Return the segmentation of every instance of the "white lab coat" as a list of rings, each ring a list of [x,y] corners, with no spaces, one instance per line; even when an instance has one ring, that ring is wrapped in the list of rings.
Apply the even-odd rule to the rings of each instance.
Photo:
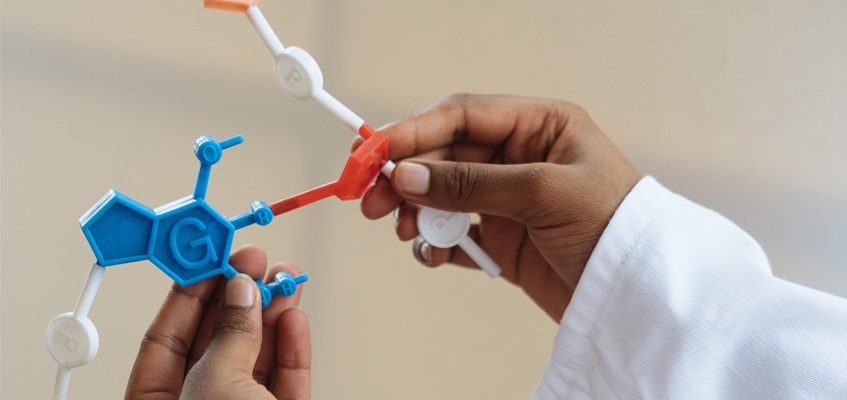
[[[533,397],[540,399],[847,399],[847,300],[773,277],[765,254],[754,239],[724,217],[667,190],[650,176],[642,179],[621,204],[596,246],[561,322],[550,362]]]

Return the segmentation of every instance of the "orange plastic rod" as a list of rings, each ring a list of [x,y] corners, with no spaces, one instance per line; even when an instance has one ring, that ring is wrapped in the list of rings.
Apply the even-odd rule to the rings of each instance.
[[[304,206],[326,198],[335,195],[337,182],[331,182],[321,186],[296,195],[270,204],[270,208],[275,216],[297,209]]]

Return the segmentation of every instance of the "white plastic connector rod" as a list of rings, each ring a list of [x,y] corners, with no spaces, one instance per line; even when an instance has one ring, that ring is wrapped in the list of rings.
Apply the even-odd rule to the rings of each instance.
[[[285,47],[273,30],[269,23],[258,7],[252,6],[246,12],[246,16],[257,32],[273,56],[276,57],[284,51]]]
[[[66,400],[70,381],[71,369],[72,368],[60,366],[57,368],[57,372],[54,385],[54,389],[53,400]]]
[[[365,121],[351,110],[340,102],[325,90],[321,89],[314,97],[315,101],[333,114],[352,130],[356,133],[364,125]]]
[[[396,164],[392,161],[388,160],[383,166],[381,170],[382,174],[386,176],[386,177],[390,179],[395,168],[396,168]]]
[[[365,121],[323,88],[323,76],[317,61],[304,50],[296,47],[285,48],[280,41],[259,9],[255,6],[248,9],[247,15],[253,25],[274,56],[277,80],[284,91],[301,100],[313,99],[340,120],[353,131],[358,133]],[[448,248],[458,245],[484,270],[492,277],[498,277],[501,272],[499,267],[467,234],[470,224],[470,216],[466,213],[447,212],[426,207],[422,207],[418,215],[418,224],[422,237],[435,247]],[[446,220],[461,222],[457,229],[464,232],[443,231],[437,227],[421,228],[422,225],[430,226]],[[396,165],[390,159],[380,171],[390,179]]]
[[[66,400],[72,368],[87,364],[95,357],[99,348],[99,335],[93,322],[87,317],[102,281],[105,268],[94,262],[92,266],[81,293],[77,301],[74,311],[58,315],[50,321],[45,334],[48,350],[58,365],[54,388],[54,400]]]
[[[324,108],[334,115],[352,130],[356,132],[364,125],[365,121],[324,89],[324,79],[317,61],[306,51],[297,47],[288,47],[275,56],[274,66],[277,82],[285,92],[300,100],[306,100],[313,99]]]
[[[430,245],[441,248],[449,248],[459,245],[473,261],[492,278],[501,275],[501,269],[468,235],[471,224],[470,215],[466,213],[445,211],[421,206],[417,216],[417,224],[420,235]]]
[[[78,299],[74,309],[74,316],[80,318],[87,318],[102,281],[105,270],[106,269],[95,262],[92,265],[82,291]]]
[[[473,261],[492,278],[498,277],[502,271],[498,264],[474,241],[469,236],[465,235],[460,240],[458,244]]]

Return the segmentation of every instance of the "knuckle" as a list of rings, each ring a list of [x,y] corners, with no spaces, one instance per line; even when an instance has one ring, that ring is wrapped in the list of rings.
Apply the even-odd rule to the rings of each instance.
[[[284,357],[279,359],[277,363],[277,367],[288,370],[298,370],[307,371],[311,369],[311,365],[310,360],[302,360],[289,357]]]
[[[449,199],[458,202],[466,201],[472,198],[476,192],[482,178],[479,169],[472,167],[469,163],[461,162],[456,162],[446,172],[444,183],[444,192]]]
[[[188,354],[190,347],[187,342],[173,335],[164,333],[157,333],[147,332],[142,339],[142,347],[146,346],[155,345],[164,347],[168,351],[180,357],[184,357]]]
[[[560,166],[547,163],[536,163],[528,165],[523,175],[523,190],[526,200],[518,214],[522,221],[532,224],[539,223],[548,224],[552,221],[558,221],[563,207],[562,187],[563,183],[558,180]]]
[[[270,382],[270,376],[268,372],[264,371],[254,371],[252,375],[254,381],[258,383],[263,386],[267,386]]]
[[[552,103],[563,112],[574,115],[587,115],[587,111],[581,106],[575,103],[569,101],[559,100]]]
[[[203,382],[213,382],[217,371],[215,368],[215,364],[211,363],[205,358],[203,358],[196,363],[190,370],[186,377],[185,386],[195,392],[207,387],[208,386],[198,383]]]
[[[281,272],[287,272],[293,275],[301,274],[302,272],[301,268],[296,264],[282,261],[275,263],[271,269],[271,273],[269,273],[269,278],[273,278],[277,274]]]
[[[524,184],[524,189],[530,196],[534,198],[543,196],[549,192],[549,189],[552,183],[553,168],[550,164],[544,163],[536,163],[528,165],[523,178]]]
[[[577,127],[589,125],[593,124],[592,120],[587,110],[586,110],[581,106],[574,103],[566,102],[559,102],[559,110],[560,118],[564,124],[564,126]]]
[[[245,315],[241,315],[241,311],[230,311],[231,315],[227,318],[220,319],[214,330],[214,335],[216,336],[221,334],[226,335],[230,334],[243,335],[254,335],[256,331],[255,324],[251,321],[249,317]]]

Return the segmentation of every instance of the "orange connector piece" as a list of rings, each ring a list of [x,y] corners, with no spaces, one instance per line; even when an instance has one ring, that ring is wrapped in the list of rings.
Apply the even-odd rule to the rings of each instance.
[[[227,11],[240,12],[245,12],[251,7],[258,5],[259,0],[204,0],[204,4],[205,8],[215,9]]]
[[[348,200],[360,198],[379,174],[380,170],[387,161],[389,144],[388,137],[371,129],[366,124],[359,131],[367,131],[365,141],[350,155],[338,181],[335,196],[342,200]]]
[[[342,201],[361,198],[379,174],[381,169],[388,160],[388,148],[389,142],[388,137],[364,125],[360,132],[366,139],[349,157],[340,177],[337,181],[331,182],[319,187],[279,201],[271,204],[270,208],[274,215],[282,214],[334,195]]]

